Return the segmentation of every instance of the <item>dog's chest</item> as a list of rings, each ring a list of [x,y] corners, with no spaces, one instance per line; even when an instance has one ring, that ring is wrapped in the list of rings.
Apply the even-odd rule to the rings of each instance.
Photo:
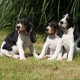
[[[18,39],[17,43],[18,42],[21,43],[24,49],[30,46],[31,44],[30,36],[26,34],[19,34]]]
[[[52,40],[49,40],[49,47],[50,51],[54,52],[58,43],[59,39],[60,38],[56,38]]]
[[[71,43],[75,42],[74,41],[74,39],[73,32],[69,32],[71,33],[63,34],[62,39],[62,43],[64,47],[68,50],[69,50]]]

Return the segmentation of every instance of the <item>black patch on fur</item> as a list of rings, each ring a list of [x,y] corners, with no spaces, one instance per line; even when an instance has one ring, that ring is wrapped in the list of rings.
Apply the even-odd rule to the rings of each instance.
[[[34,28],[32,26],[32,31],[30,35],[31,42],[34,43],[37,41],[36,38],[36,34]]]
[[[63,34],[63,32],[60,26],[58,26],[57,33],[57,35],[61,38]]]
[[[68,14],[67,18],[66,19],[66,20],[68,24],[67,23],[68,29],[71,27],[73,27],[74,23],[73,22],[73,18],[72,14]]]
[[[3,49],[5,49],[11,51],[12,51],[12,48],[11,48],[14,44],[15,46],[18,38],[18,31],[14,30],[16,31],[14,31],[8,35],[5,39],[5,43],[6,42],[3,47]]]
[[[12,50],[11,46],[7,43],[5,43],[3,47],[3,49],[5,49],[9,51],[13,51]]]
[[[16,30],[14,31],[7,36],[5,40],[5,42],[7,42],[13,45],[17,45],[16,44],[18,37],[18,31]]]
[[[80,42],[79,40],[77,47],[80,48]]]
[[[75,25],[74,36],[74,40],[77,40],[80,36],[80,28],[76,26]]]
[[[80,26],[76,25],[78,26],[75,26],[74,34],[74,38],[75,42],[79,37],[80,39]],[[79,47],[80,49],[80,40],[77,45],[77,47]]]

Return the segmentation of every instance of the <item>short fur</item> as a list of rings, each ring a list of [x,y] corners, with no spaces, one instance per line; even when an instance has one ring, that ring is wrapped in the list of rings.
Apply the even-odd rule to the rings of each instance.
[[[55,59],[59,58],[59,55],[57,55],[61,52],[60,49],[61,51],[60,47],[61,49],[60,45],[59,45],[61,40],[59,36],[57,36],[58,25],[56,21],[53,21],[49,23],[49,26],[47,26],[46,31],[48,35],[45,42],[41,53],[37,58],[40,59],[45,58],[45,55],[48,54],[50,55],[47,55],[48,59],[48,60]],[[48,52],[48,50],[49,50],[49,51]]]
[[[62,59],[67,59],[67,61],[72,61],[74,54],[78,49],[79,51],[80,45],[80,28],[76,27],[74,24],[73,18],[71,14],[67,14],[60,20],[59,24],[63,31],[62,40],[62,46],[64,46],[66,52],[63,56]]]
[[[31,53],[35,56],[36,53],[34,48],[33,43],[37,42],[36,41],[36,37],[34,29],[32,26],[33,26],[31,22],[28,17],[24,17],[20,18],[17,22],[16,30],[15,30],[8,35],[3,42],[1,46],[1,54],[0,52],[1,55],[5,55],[9,57],[18,58],[20,58],[20,60],[25,59],[26,59],[24,52],[24,48],[25,50],[28,46],[30,49]]]

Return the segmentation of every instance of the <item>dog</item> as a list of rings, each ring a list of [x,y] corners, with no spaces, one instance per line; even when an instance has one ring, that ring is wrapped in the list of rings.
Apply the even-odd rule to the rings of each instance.
[[[62,39],[58,36],[57,35],[58,25],[56,21],[51,21],[48,26],[47,25],[46,31],[48,35],[45,42],[41,53],[37,58],[37,59],[41,59],[46,58],[49,60],[53,58],[55,60],[60,57],[59,56],[58,54],[61,52],[61,48],[59,44],[60,44],[61,40]],[[50,55],[47,55],[48,54]]]
[[[1,51],[0,55],[4,55],[10,57],[17,58],[15,59],[19,58],[20,60],[24,60],[28,58],[25,57],[24,50],[29,47],[30,50],[33,55],[36,56],[36,53],[33,43],[37,42],[36,41],[36,35],[34,30],[33,25],[29,18],[25,16],[26,17],[20,17],[18,21],[17,22],[16,30],[15,30],[8,35],[3,42],[1,46]]]
[[[62,59],[66,59],[68,61],[72,61],[73,57],[76,52],[80,50],[80,27],[76,26],[74,23],[74,22],[73,18],[71,14],[68,14],[64,15],[64,16],[59,22],[59,26],[62,28],[63,34],[61,38],[62,39],[62,43],[61,43],[65,50],[66,51],[62,57]]]

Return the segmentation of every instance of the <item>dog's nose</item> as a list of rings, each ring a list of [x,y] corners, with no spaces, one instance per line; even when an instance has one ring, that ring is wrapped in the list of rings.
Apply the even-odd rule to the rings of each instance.
[[[63,24],[63,21],[60,21],[60,24]]]
[[[19,26],[15,27],[18,29],[21,27]]]

